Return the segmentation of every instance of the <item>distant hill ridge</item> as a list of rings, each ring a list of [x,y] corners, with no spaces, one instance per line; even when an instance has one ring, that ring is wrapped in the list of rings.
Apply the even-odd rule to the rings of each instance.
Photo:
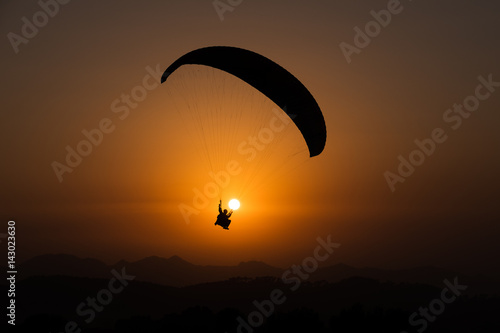
[[[179,287],[226,280],[236,277],[246,277],[251,278],[267,276],[281,278],[286,269],[274,267],[259,261],[252,261],[242,262],[235,266],[195,265],[177,256],[166,258],[151,256],[132,262],[121,260],[115,264],[108,265],[96,259],[79,257],[66,254],[46,254],[31,258],[18,266],[19,278],[25,278],[31,276],[51,276],[55,275],[96,278],[110,278],[112,269],[121,270],[124,266],[127,273],[136,276],[136,280],[174,287]],[[461,282],[470,284],[472,292],[485,292],[490,293],[494,290],[499,290],[499,283],[495,279],[483,277],[471,277],[452,271],[430,266],[419,267],[410,269],[393,270],[372,268],[357,268],[341,263],[325,267],[321,267],[311,274],[308,280],[312,282],[319,281],[337,282],[352,277],[360,277],[384,281],[391,281],[397,283],[421,283],[436,286],[443,286],[443,279],[452,279],[457,275]]]

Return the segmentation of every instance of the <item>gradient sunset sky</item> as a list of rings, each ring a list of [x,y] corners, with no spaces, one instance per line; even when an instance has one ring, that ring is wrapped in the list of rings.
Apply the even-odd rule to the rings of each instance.
[[[73,1],[64,5],[26,42],[13,47],[9,33],[21,35],[25,17],[31,22],[41,8],[37,1],[4,2],[0,5],[1,27],[4,37],[0,51],[2,62],[2,92],[1,133],[2,169],[1,220],[16,220],[19,261],[44,253],[68,253],[112,263],[121,259],[135,260],[152,255],[167,257],[177,255],[198,265],[229,265],[255,259],[284,268],[312,254],[317,237],[328,237],[341,244],[332,261],[358,266],[396,268],[433,265],[471,272],[490,272],[498,260],[500,229],[499,196],[500,180],[500,87],[479,88],[484,98],[467,118],[443,119],[446,111],[475,93],[482,77],[500,83],[500,4],[493,1],[402,1],[389,23],[348,61],[339,45],[344,42],[354,46],[355,27],[362,29],[375,18],[369,12],[387,9],[389,1],[243,1],[220,19],[212,1]],[[177,206],[192,203],[194,189],[210,181],[165,85],[158,85],[123,119],[111,109],[114,101],[143,83],[144,77],[160,68],[158,76],[146,82],[153,87],[165,68],[182,55],[197,48],[216,45],[236,46],[262,54],[290,71],[309,89],[323,111],[328,135],[324,152],[287,172],[271,178],[244,198],[229,231],[214,227],[218,198],[211,199],[210,205],[186,224]],[[110,119],[113,129],[71,173],[65,173],[61,183],[52,168],[53,161],[64,163],[67,145],[74,147],[85,138],[81,131],[97,128],[103,119]],[[387,171],[397,174],[400,155],[407,159],[417,147],[414,141],[430,138],[435,128],[441,128],[447,138],[409,177],[392,191],[384,175]]]

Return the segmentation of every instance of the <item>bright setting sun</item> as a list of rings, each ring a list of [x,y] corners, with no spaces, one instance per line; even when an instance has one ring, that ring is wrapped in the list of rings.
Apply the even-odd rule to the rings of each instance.
[[[235,210],[237,210],[240,206],[240,202],[236,199],[231,199],[228,204],[230,209]]]

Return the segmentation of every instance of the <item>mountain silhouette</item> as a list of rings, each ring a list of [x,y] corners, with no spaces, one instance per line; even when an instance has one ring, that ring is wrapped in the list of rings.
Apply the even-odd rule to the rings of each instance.
[[[286,269],[271,266],[259,261],[242,262],[235,266],[195,265],[177,256],[166,258],[152,256],[131,262],[122,260],[112,265],[107,265],[99,260],[87,258],[83,259],[76,256],[64,254],[48,254],[35,257],[22,263],[19,269],[19,278],[26,278],[30,276],[44,276],[61,275],[77,277],[102,278],[108,278],[112,269],[120,270],[125,266],[128,273],[137,276],[136,280],[175,287],[181,287],[212,282],[222,281],[237,277],[253,278],[266,276],[270,277],[281,278]],[[314,282],[320,281],[337,282],[350,277],[360,277],[372,279],[384,282],[389,281],[397,283],[417,283],[430,285],[442,288],[444,279],[452,279],[458,275],[461,282],[469,286],[467,293],[472,294],[500,294],[500,286],[499,279],[489,276],[469,276],[452,271],[431,266],[426,266],[409,269],[394,270],[373,268],[358,268],[340,263],[329,266],[321,267],[311,274],[309,281]]]
[[[441,295],[441,288],[419,284],[385,282],[359,277],[350,278],[334,283],[304,281],[296,291],[291,290],[291,286],[280,279],[271,277],[249,278],[233,278],[229,280],[182,287],[172,287],[133,280],[95,315],[95,319],[85,322],[88,317],[80,315],[74,310],[81,304],[100,293],[109,284],[109,279],[84,278],[64,276],[36,276],[20,281],[17,296],[18,327],[23,331],[34,331],[61,332],[68,321],[74,321],[84,332],[197,332],[237,332],[238,317],[246,319],[258,309],[256,303],[261,304],[267,301],[272,290],[281,290],[286,300],[281,304],[273,306],[272,311],[267,307],[268,314],[260,327],[254,332],[274,332],[295,331],[294,327],[310,332],[358,332],[365,331],[386,332],[415,331],[415,328],[408,328],[408,319],[411,314]],[[499,297],[470,296],[462,295],[432,324],[426,332],[498,332],[499,324],[497,320]]]
[[[60,275],[80,277],[103,278],[109,276],[111,270],[126,267],[127,272],[136,276],[143,281],[172,286],[183,286],[223,280],[239,276],[246,277],[269,276],[278,276],[283,273],[282,269],[270,266],[264,263],[256,261],[243,262],[236,266],[209,266],[195,265],[186,261],[178,256],[173,256],[168,259],[156,256],[151,256],[132,262],[122,260],[113,265],[109,265],[94,259],[83,259],[76,256],[64,254],[48,254],[35,257],[22,263],[19,270],[21,277]]]
[[[21,277],[25,276],[40,275],[61,275],[87,277],[105,277],[109,275],[109,266],[99,260],[88,258],[80,258],[74,255],[62,254],[44,254],[25,261],[20,265],[19,273]]]

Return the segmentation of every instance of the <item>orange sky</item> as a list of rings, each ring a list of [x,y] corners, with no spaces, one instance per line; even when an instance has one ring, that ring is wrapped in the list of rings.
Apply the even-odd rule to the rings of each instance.
[[[369,11],[387,8],[387,1],[373,1],[355,5],[342,1],[323,2],[289,1],[245,1],[220,20],[210,1],[108,1],[90,1],[65,4],[16,54],[7,37],[2,44],[2,111],[1,115],[2,187],[2,220],[17,220],[21,260],[38,254],[61,252],[93,257],[109,262],[121,259],[135,260],[150,255],[178,255],[197,264],[233,264],[248,260],[260,260],[284,267],[300,260],[313,249],[317,237],[329,235],[341,245],[336,261],[362,266],[407,267],[430,264],[462,269],[485,270],[497,251],[500,149],[499,124],[500,91],[494,92],[455,131],[443,119],[443,113],[475,92],[479,75],[500,81],[498,4],[402,2],[403,10],[348,64],[339,46],[340,42],[353,43],[355,25],[362,27],[373,18]],[[112,102],[143,84],[149,68],[164,70],[170,63],[189,50],[212,45],[236,46],[255,51],[275,61],[294,74],[312,93],[324,113],[328,135],[325,151],[277,178],[273,177],[245,197],[229,231],[214,227],[218,197],[186,224],[177,206],[193,201],[193,189],[207,184],[207,168],[201,161],[165,85],[154,88],[126,115],[113,112]],[[407,157],[416,148],[414,140],[429,138],[434,128],[443,128],[449,137],[392,193],[383,172],[397,172],[399,154]],[[102,119],[108,119],[113,128],[81,163],[59,183],[51,164],[55,161],[64,163],[66,146],[76,147],[84,137],[81,131],[97,128]],[[0,4],[3,32],[21,34],[22,16],[30,17],[41,8],[34,2]],[[285,139],[295,142],[293,130]]]

